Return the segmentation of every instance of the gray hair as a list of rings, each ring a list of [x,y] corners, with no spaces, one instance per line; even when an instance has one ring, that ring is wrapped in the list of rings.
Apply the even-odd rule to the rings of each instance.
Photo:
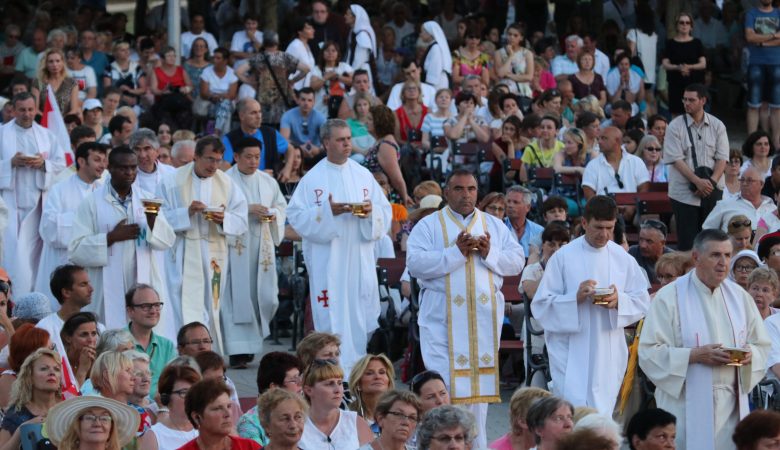
[[[129,344],[135,347],[135,341],[128,329],[124,328],[107,330],[100,334],[99,340],[96,347],[96,354],[99,355],[108,351],[114,351],[122,345],[125,344]]]
[[[418,446],[419,450],[428,450],[432,439],[435,433],[439,431],[459,427],[463,429],[466,442],[470,444],[473,440],[475,436],[475,418],[471,413],[455,406],[449,405],[445,405],[433,409],[427,412],[417,430],[418,436]]]
[[[266,47],[273,47],[278,46],[279,42],[279,38],[278,34],[274,31],[270,30],[264,30],[263,33],[263,45]]]
[[[462,81],[461,84],[461,88],[465,88],[466,87],[468,82],[475,79],[480,80],[481,83],[481,78],[477,75],[473,74],[469,74],[464,76]],[[478,95],[478,93],[473,93],[474,95]]]
[[[546,420],[552,416],[561,406],[566,406],[571,410],[572,416],[574,413],[574,408],[571,403],[559,397],[553,396],[541,399],[534,403],[528,411],[526,418],[526,423],[530,431],[534,433],[536,443],[540,444],[540,437],[535,431],[543,428]]]
[[[253,98],[246,97],[241,99],[240,99],[236,105],[236,110],[237,114],[242,114],[245,110],[250,102],[252,102],[259,103]]]
[[[148,141],[155,149],[159,149],[160,143],[156,133],[152,130],[148,128],[140,128],[131,134],[129,141],[129,147],[132,149],[141,144],[145,141]]]
[[[145,362],[150,363],[150,358],[147,354],[142,352],[135,349],[130,349],[132,350],[127,350],[122,353],[133,362],[140,360]]]
[[[184,366],[193,368],[200,376],[201,370],[197,362],[193,357],[186,355],[180,355],[168,362],[167,366]]]
[[[329,119],[321,126],[320,131],[320,137],[321,141],[325,141],[331,137],[335,128],[350,128],[346,121],[339,119]]]
[[[523,201],[527,204],[531,204],[533,200],[533,193],[528,189],[522,186],[514,185],[507,188],[505,196],[511,193],[519,193],[523,195]]]
[[[724,231],[720,229],[705,229],[698,233],[693,242],[693,249],[700,253],[706,252],[706,247],[709,242],[719,242],[730,241],[729,235]]]
[[[645,149],[648,145],[652,143],[656,143],[660,145],[660,142],[655,135],[646,134],[639,142],[635,153],[637,156],[642,157]]]
[[[176,158],[179,152],[182,148],[192,148],[194,152],[196,146],[196,142],[192,140],[182,140],[173,144],[171,151],[171,157]]]
[[[59,28],[57,28],[50,31],[47,36],[46,42],[49,44],[56,38],[61,36],[63,40],[67,41],[67,33],[63,30]]]
[[[576,423],[573,430],[587,429],[592,430],[601,436],[611,439],[617,444],[620,445],[623,439],[621,426],[610,417],[598,413],[594,413],[585,416]]]
[[[568,36],[565,40],[566,43],[572,42],[576,41],[577,45],[581,48],[584,44],[584,43],[583,39],[579,36],[575,34],[573,34]]]

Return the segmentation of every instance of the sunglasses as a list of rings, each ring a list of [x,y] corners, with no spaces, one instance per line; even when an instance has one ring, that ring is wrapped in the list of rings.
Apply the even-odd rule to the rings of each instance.
[[[659,152],[663,149],[660,147],[651,147],[647,146],[649,147],[645,147],[645,150],[651,152]]]
[[[736,228],[751,227],[752,224],[750,220],[746,220],[742,221],[734,221],[729,224],[732,227]]]
[[[677,24],[684,25],[691,25],[692,22],[691,21],[687,21],[682,20],[677,22],[679,23]]]
[[[620,189],[624,189],[624,184],[621,179],[620,175],[616,172],[615,173],[615,179],[617,182]]]

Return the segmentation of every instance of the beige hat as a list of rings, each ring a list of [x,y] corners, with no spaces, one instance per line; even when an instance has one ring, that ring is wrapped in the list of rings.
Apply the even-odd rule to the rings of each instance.
[[[433,194],[429,194],[431,195],[427,195],[421,199],[419,207],[409,213],[408,218],[411,222],[415,223],[425,214],[433,210],[438,210],[443,200],[441,196]]]
[[[74,420],[78,420],[81,412],[94,407],[107,409],[112,417],[113,423],[116,428],[120,447],[126,445],[135,437],[140,421],[140,414],[135,408],[112,399],[98,396],[81,396],[68,399],[54,406],[49,412],[46,419],[46,429],[49,437],[55,445],[59,445],[70,427]]]

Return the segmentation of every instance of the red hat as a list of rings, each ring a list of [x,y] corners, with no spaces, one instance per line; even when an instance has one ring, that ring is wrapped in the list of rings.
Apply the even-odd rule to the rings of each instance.
[[[6,282],[10,281],[10,277],[7,272],[4,268],[0,267],[0,281],[6,281]]]
[[[780,243],[780,231],[774,231],[776,232],[769,233],[762,236],[759,242],[757,253],[762,261],[767,258],[770,250],[773,246]]]

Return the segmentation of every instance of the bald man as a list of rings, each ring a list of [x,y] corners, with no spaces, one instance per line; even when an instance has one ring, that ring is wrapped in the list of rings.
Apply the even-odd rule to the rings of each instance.
[[[588,163],[584,172],[582,184],[585,198],[589,199],[596,195],[608,195],[612,193],[627,192],[646,192],[649,188],[649,174],[642,159],[629,153],[622,148],[622,142],[623,134],[617,127],[609,126],[600,131],[599,140],[601,155]],[[632,207],[626,207],[621,209],[624,219],[631,220],[636,209]]]
[[[760,218],[775,211],[776,207],[772,199],[761,194],[764,183],[763,175],[753,167],[748,167],[740,177],[740,194],[735,198],[720,200],[704,221],[703,229],[718,228],[727,232],[730,219],[737,215],[743,215],[751,219],[751,228],[755,231]]]

